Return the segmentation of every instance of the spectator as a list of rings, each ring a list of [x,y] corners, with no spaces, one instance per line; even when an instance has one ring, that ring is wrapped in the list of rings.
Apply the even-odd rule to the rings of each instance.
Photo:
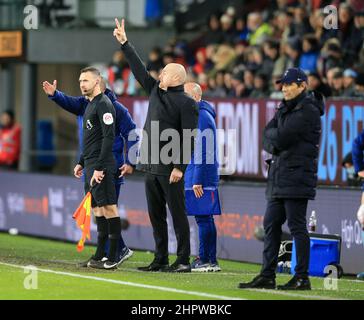
[[[233,21],[232,17],[226,14],[225,14],[221,16],[220,20],[221,28],[223,36],[223,41],[224,43],[233,44],[236,36],[236,33],[234,28]]]
[[[300,37],[293,37],[288,39],[287,44],[285,49],[286,56],[287,54],[288,59],[286,67],[289,68],[295,67],[295,66],[299,65],[301,50],[301,42],[299,38]]]
[[[271,92],[269,98],[273,99],[282,100],[284,97],[282,90],[282,86],[281,83],[277,83],[277,79],[278,81],[281,77],[281,75],[273,75],[271,82]]]
[[[319,59],[317,63],[317,69],[321,77],[326,77],[325,76],[329,69],[336,67],[340,67],[341,68],[343,67],[342,52],[340,46],[340,44],[337,39],[329,39],[325,44],[321,51]]]
[[[233,97],[237,98],[241,98],[247,96],[245,92],[245,85],[243,81],[244,75],[244,71],[240,71],[238,72],[233,74],[232,76],[231,83],[233,91]]]
[[[336,71],[338,72],[334,73],[333,77],[331,91],[332,89],[332,96],[334,97],[338,97],[342,96],[343,88],[343,73],[340,71]]]
[[[356,12],[354,21],[355,23],[355,27],[360,31],[362,43],[364,39],[364,10],[362,11]]]
[[[354,92],[353,97],[362,98],[364,98],[364,75],[363,73],[359,73],[355,80],[355,88]]]
[[[294,36],[301,36],[308,33],[312,32],[312,28],[311,28],[307,14],[306,8],[304,6],[300,5],[293,9],[294,17],[293,22],[291,28],[293,37]]]
[[[252,91],[254,88],[254,74],[252,70],[247,69],[247,70],[244,71],[244,81],[245,91],[244,89],[245,96],[249,96]]]
[[[357,74],[354,70],[350,69],[346,69],[343,74],[343,89],[342,96],[347,97],[352,97],[354,93],[355,87],[355,80],[357,76]]]
[[[358,177],[357,172],[356,174],[353,162],[352,152],[351,151],[347,154],[346,154],[342,161],[342,167],[345,169],[347,178],[347,185],[350,186],[360,186],[363,184],[362,183]]]
[[[332,96],[331,95],[331,90],[329,86],[322,82],[321,78],[317,72],[311,72],[309,73],[308,74],[308,89],[312,91],[317,91],[326,97]]]
[[[247,55],[246,68],[251,70],[255,71],[261,68],[263,61],[263,56],[259,46],[252,46],[254,47],[250,47],[246,52]]]
[[[263,49],[264,57],[263,62],[261,68],[261,72],[268,76],[272,74],[273,73],[274,65],[279,55],[279,43],[274,40],[268,40],[263,43]]]
[[[327,40],[335,35],[334,31],[332,29],[328,29],[324,28],[324,23],[325,15],[321,9],[316,9],[310,16],[309,20],[314,33],[320,47],[322,47]]]
[[[224,83],[226,95],[226,97],[234,97],[235,95],[234,88],[233,90],[232,83],[232,74],[230,72],[226,72],[224,75]]]
[[[236,72],[244,70],[246,67],[246,57],[248,49],[248,43],[244,41],[240,41],[236,43],[234,48],[236,57],[235,58],[233,64],[233,72]]]
[[[345,62],[347,66],[352,66],[353,61],[354,62],[361,47],[362,42],[360,30],[355,27],[353,16],[353,11],[351,7],[347,3],[342,3],[339,8],[339,28],[337,32],[337,38],[339,39],[341,47],[343,48],[344,58]]]
[[[160,70],[163,69],[162,51],[161,50],[159,47],[156,47],[152,49],[149,54],[149,59],[147,63],[147,70],[150,71],[156,71],[159,75]]]
[[[193,72],[198,75],[204,72],[205,72],[205,67],[207,63],[206,50],[206,48],[202,47],[203,48],[199,48],[196,53],[196,62],[194,66],[193,67]]]
[[[261,73],[257,73],[254,77],[254,87],[252,91],[249,96],[251,98],[259,99],[262,98],[266,98],[269,96],[267,82],[267,78],[265,74]]]
[[[136,91],[136,81],[125,59],[124,54],[120,51],[116,51],[113,56],[113,60],[108,69],[108,74],[107,79],[111,90],[118,96],[131,96],[135,95]]]
[[[253,12],[248,15],[247,24],[247,26],[250,32],[249,37],[249,44],[252,45],[258,45],[262,44],[265,39],[272,34],[272,29],[268,24],[263,22],[263,18],[260,12]]]
[[[318,42],[314,35],[310,34],[308,34],[303,37],[303,47],[302,45],[303,52],[300,58],[299,67],[305,71],[306,72],[312,72],[316,71],[317,67],[317,62],[319,54]]]
[[[19,160],[20,156],[21,142],[21,130],[20,126],[15,123],[15,117],[14,112],[10,110],[5,110],[7,111],[2,112],[0,120],[0,168],[8,170],[14,169],[18,169]]]
[[[217,71],[230,69],[229,68],[230,64],[234,63],[235,56],[236,57],[234,49],[230,46],[225,44],[219,46],[216,52],[212,58],[212,60],[214,63],[214,69],[209,74],[213,76]]]
[[[235,25],[236,33],[235,42],[244,41],[248,41],[249,31],[246,24],[246,20],[242,17],[238,17],[236,20]]]
[[[215,78],[215,86],[214,93],[213,97],[222,98],[226,97],[226,93],[224,77],[224,71],[217,71]]]
[[[163,54],[162,60],[163,62],[163,67],[170,63],[174,63],[176,61],[176,57],[173,51],[165,51]]]
[[[212,44],[220,44],[223,40],[223,34],[221,30],[220,19],[219,14],[211,14],[208,20],[208,28],[209,28],[207,32],[204,36],[203,39],[204,39],[204,43],[206,46]]]

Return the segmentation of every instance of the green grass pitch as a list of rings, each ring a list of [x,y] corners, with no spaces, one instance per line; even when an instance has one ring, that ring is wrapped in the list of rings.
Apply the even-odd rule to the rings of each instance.
[[[268,290],[242,290],[237,288],[238,282],[249,281],[260,269],[259,265],[220,260],[221,272],[215,273],[170,274],[166,273],[145,273],[137,271],[137,267],[150,263],[153,258],[152,253],[138,251],[115,271],[106,271],[87,268],[78,268],[77,263],[88,258],[95,251],[94,247],[86,244],[85,250],[81,253],[77,253],[75,244],[66,243],[22,236],[13,236],[6,233],[0,233],[0,300],[25,299],[38,300],[42,299],[53,300],[76,299],[162,300],[176,300],[237,299],[260,300],[264,299],[285,300],[317,299],[321,300],[332,299],[364,299],[364,281],[357,280],[353,277],[345,277],[337,281],[337,290],[329,290],[325,289],[323,278],[311,278],[313,290],[308,292],[303,292]],[[24,266],[34,265],[37,269],[36,282],[33,277],[32,283],[37,289],[28,289],[30,273],[25,273]],[[290,279],[290,275],[280,274],[277,277],[277,284],[282,284]],[[171,263],[175,257],[171,257]]]

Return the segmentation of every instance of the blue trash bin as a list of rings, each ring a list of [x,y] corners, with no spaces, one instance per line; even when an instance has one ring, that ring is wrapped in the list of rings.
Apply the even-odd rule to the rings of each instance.
[[[340,278],[342,271],[342,269],[340,265],[341,237],[337,235],[329,235],[325,234],[310,233],[310,254],[309,275],[314,276],[320,277],[324,277],[328,274],[324,272],[326,266],[331,265],[336,266]],[[293,241],[292,253],[291,268],[291,274],[295,273],[294,269],[297,263],[296,258],[296,254],[295,241]]]

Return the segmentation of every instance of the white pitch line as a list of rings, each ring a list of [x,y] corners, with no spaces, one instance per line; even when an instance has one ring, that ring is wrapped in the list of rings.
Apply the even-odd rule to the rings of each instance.
[[[88,276],[74,273],[57,271],[52,270],[48,269],[44,269],[36,268],[37,271],[59,275],[67,276],[77,278],[92,280],[111,283],[122,285],[137,287],[146,289],[150,289],[168,292],[178,293],[183,294],[222,300],[246,300],[248,299],[210,294],[201,292],[183,290],[159,286],[149,285],[117,280],[98,277],[92,276]],[[3,265],[15,268],[23,269],[27,267],[25,266],[17,265],[0,262],[0,265]]]
[[[123,285],[138,287],[148,289],[153,289],[162,291],[171,292],[204,297],[216,299],[227,300],[249,300],[245,298],[230,297],[211,294],[200,292],[190,291],[165,287],[142,284],[111,279],[101,278],[102,277],[89,276],[73,273],[36,268],[39,272],[51,273],[59,275],[63,275],[73,277],[106,282]],[[294,293],[281,291],[277,290],[255,289],[243,289],[249,291],[253,291],[263,293],[269,293],[277,295],[287,296],[301,298],[309,299],[328,300],[346,300],[348,299],[341,298],[311,295],[300,294]],[[23,269],[27,266],[24,266],[0,262],[0,265]],[[137,271],[139,270],[130,269],[130,271]],[[313,288],[313,290],[321,290],[317,289]],[[215,273],[219,275],[219,272]]]

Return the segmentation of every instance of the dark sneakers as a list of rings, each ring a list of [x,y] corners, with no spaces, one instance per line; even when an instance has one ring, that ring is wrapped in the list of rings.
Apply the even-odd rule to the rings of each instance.
[[[189,264],[182,264],[177,261],[170,266],[170,267],[163,270],[161,271],[163,272],[180,273],[187,273],[191,272],[191,265]]]
[[[295,276],[292,279],[284,285],[277,286],[277,289],[280,290],[311,290],[311,286],[309,278],[302,278]]]
[[[150,264],[150,265],[142,267],[138,267],[139,272],[140,271],[149,272],[154,272],[163,271],[165,269],[169,268],[168,262],[167,264],[162,264],[158,262],[154,261]]]
[[[239,283],[238,288],[243,289],[275,289],[276,287],[276,283],[274,278],[268,278],[261,276],[263,275],[257,275],[251,282],[245,283]]]

